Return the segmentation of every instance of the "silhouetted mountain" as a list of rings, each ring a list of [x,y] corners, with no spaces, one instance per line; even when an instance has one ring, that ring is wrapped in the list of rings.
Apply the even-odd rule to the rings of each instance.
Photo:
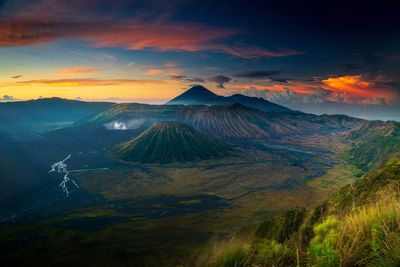
[[[238,103],[243,105],[249,107],[255,108],[265,112],[295,112],[290,109],[268,101],[262,98],[252,97],[247,96],[239,94],[234,95],[226,97],[217,95],[202,86],[194,86],[180,95],[173,99],[168,102],[167,105],[224,105]]]
[[[141,134],[132,140],[117,146],[111,150],[111,155],[122,160],[131,162],[154,163],[189,162],[213,158],[218,158],[229,155],[234,151],[231,148],[217,140],[206,136],[200,133],[191,126],[177,122],[159,122],[150,127]]]
[[[257,97],[251,97],[240,94],[235,94],[229,97],[225,97],[232,103],[239,103],[245,106],[246,106],[258,109],[265,112],[271,112],[269,111],[278,112],[296,112],[292,110],[283,106],[273,103],[264,99],[265,98]]]
[[[197,105],[212,104],[212,105],[216,104],[220,104],[224,101],[224,97],[215,94],[204,87],[199,85],[195,86],[194,86],[186,91],[180,95],[169,101],[167,104],[174,105]]]
[[[113,103],[97,102],[88,102],[58,98],[45,98],[43,99],[24,101],[0,103],[0,122],[3,123],[43,123],[63,121],[77,121],[114,105]]]

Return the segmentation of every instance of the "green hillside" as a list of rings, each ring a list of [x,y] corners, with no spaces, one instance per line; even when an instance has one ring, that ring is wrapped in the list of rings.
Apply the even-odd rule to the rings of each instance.
[[[348,154],[350,160],[363,170],[367,171],[388,160],[389,158],[399,154],[400,150],[400,123],[391,121],[389,122],[374,121],[356,128],[348,132],[345,136],[346,141],[350,143],[351,147]]]
[[[130,141],[116,146],[111,152],[114,157],[129,162],[154,163],[189,162],[214,158],[220,158],[232,154],[233,150],[226,145],[212,138],[206,136],[200,133],[192,127],[182,123],[176,122],[159,122],[150,127],[137,137]]]
[[[244,228],[230,240],[214,244],[211,249],[203,253],[196,261],[196,266],[362,266],[400,266],[400,160],[392,159],[383,168],[375,170],[367,174],[354,183],[344,187],[319,206],[311,210],[301,209],[294,209],[277,216],[266,219],[262,224]]]

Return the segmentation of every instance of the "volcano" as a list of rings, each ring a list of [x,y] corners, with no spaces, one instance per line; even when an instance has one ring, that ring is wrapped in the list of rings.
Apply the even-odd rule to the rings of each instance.
[[[113,148],[111,152],[112,156],[121,160],[129,162],[152,163],[156,163],[165,164],[175,162],[191,162],[208,159],[225,157],[233,154],[234,150],[220,141],[202,134],[192,127],[186,124],[178,122],[158,122],[153,125],[135,138],[125,143],[120,144]]]
[[[198,85],[189,89],[180,95],[169,101],[166,105],[226,105],[238,103],[239,104],[266,112],[297,112],[285,107],[268,101],[263,98],[251,97],[239,94],[235,94],[231,96],[224,97],[216,94],[212,92],[203,86]]]

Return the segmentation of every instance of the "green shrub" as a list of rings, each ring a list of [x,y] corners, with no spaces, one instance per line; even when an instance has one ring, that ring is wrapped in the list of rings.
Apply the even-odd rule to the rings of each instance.
[[[379,224],[375,223],[371,225],[371,236],[370,245],[371,249],[374,254],[379,254],[381,250],[381,243],[384,237],[384,234],[382,226]]]
[[[318,224],[314,227],[314,231],[315,235],[312,239],[310,243],[309,250],[309,261],[312,266],[319,266],[323,267],[338,266],[339,264],[339,254],[336,248],[337,237],[340,224],[336,218],[331,216],[327,218],[324,222]]]
[[[264,240],[256,245],[256,251],[255,264],[258,266],[294,266],[296,261],[295,256],[292,250],[288,248],[287,244],[282,244],[275,241]]]

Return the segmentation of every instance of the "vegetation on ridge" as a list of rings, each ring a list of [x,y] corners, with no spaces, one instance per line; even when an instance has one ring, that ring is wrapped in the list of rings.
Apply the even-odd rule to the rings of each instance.
[[[399,155],[400,147],[400,123],[391,121],[389,122],[374,121],[354,129],[345,134],[345,138],[351,145],[348,155],[349,160],[365,171],[369,171],[378,165],[386,161],[391,157]]]
[[[215,244],[214,248],[201,255],[196,262],[198,266],[399,266],[400,262],[400,160],[394,159],[388,162],[384,168],[369,173],[353,184],[345,186],[321,205],[312,210],[296,209],[275,217],[270,218],[260,225],[255,226],[242,230],[232,240]]]

